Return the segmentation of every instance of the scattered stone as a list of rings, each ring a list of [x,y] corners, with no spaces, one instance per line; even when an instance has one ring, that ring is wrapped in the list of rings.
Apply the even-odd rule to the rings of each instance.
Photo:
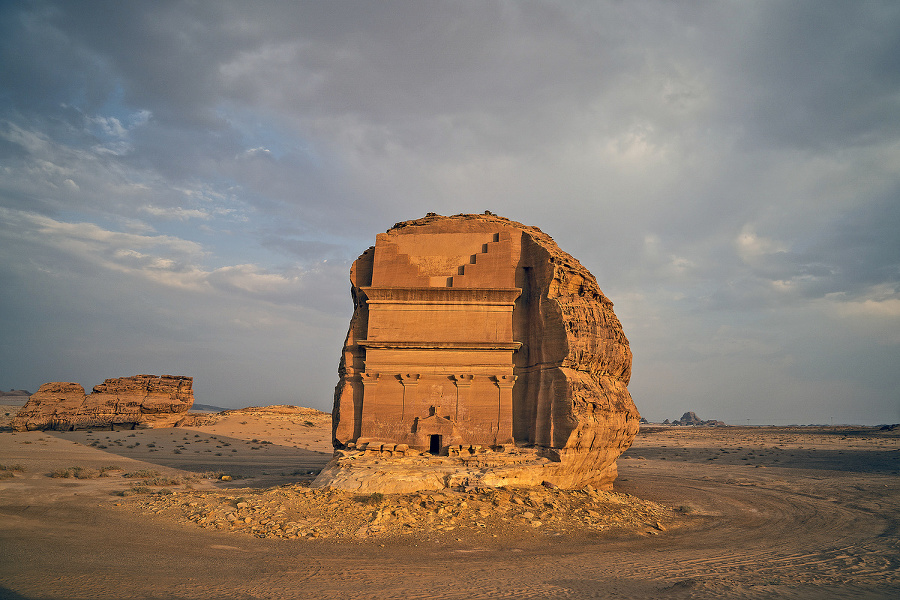
[[[683,517],[667,507],[615,492],[599,492],[595,499],[579,490],[547,490],[548,499],[558,508],[541,512],[527,511],[512,520],[494,507],[494,500],[509,495],[505,490],[490,490],[475,497],[449,489],[440,495],[440,500],[419,494],[385,495],[377,509],[355,493],[326,489],[310,489],[297,484],[263,490],[246,488],[214,491],[179,490],[177,495],[131,495],[118,503],[121,509],[136,509],[159,518],[172,519],[204,528],[216,529],[263,538],[302,540],[334,538],[377,538],[450,532],[477,535],[522,533],[538,530],[551,521],[553,534],[576,534],[617,530],[648,530],[647,523],[654,523],[652,531],[660,533]]]

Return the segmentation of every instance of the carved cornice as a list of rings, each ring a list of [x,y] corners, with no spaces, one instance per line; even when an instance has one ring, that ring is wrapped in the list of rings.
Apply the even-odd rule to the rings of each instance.
[[[368,348],[389,349],[434,350],[451,350],[474,351],[497,350],[516,351],[522,346],[521,342],[417,342],[370,340],[359,340],[355,342],[360,346]]]
[[[368,304],[413,304],[432,305],[437,304],[450,305],[459,304],[466,305],[479,304],[489,306],[514,306],[516,300],[521,293],[521,288],[463,288],[441,287],[363,287],[359,288],[366,297]]]

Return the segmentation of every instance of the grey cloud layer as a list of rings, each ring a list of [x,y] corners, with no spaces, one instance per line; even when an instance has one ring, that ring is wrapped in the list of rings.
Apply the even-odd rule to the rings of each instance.
[[[241,323],[241,311],[267,313],[262,322],[296,322],[332,348],[296,349],[299,371],[273,385],[281,390],[305,387],[307,402],[326,407],[346,315],[346,273],[350,261],[392,223],[424,214],[492,211],[540,227],[593,270],[624,320],[636,357],[634,391],[640,408],[653,419],[704,409],[710,418],[761,418],[779,406],[779,418],[802,420],[809,410],[833,412],[850,389],[868,419],[900,419],[897,380],[884,358],[900,360],[900,181],[900,8],[893,2],[619,3],[396,2],[256,3],[33,2],[0,7],[0,60],[5,74],[0,95],[0,190],[7,275],[51,290],[126,285],[133,280],[177,314],[179,303],[209,302],[220,323]],[[87,279],[61,284],[51,277],[62,257]],[[830,388],[811,376],[843,361],[850,366]],[[202,299],[170,294],[175,281],[216,292]],[[32,310],[20,299],[12,308],[35,319],[54,304]],[[246,344],[265,348],[267,334],[246,331]],[[844,333],[843,350],[829,346],[824,330]],[[100,317],[70,305],[89,330]],[[741,387],[768,377],[762,395]],[[270,373],[257,359],[246,358],[255,372]],[[177,319],[184,331],[198,331],[189,319]],[[50,228],[57,240],[38,243]]]

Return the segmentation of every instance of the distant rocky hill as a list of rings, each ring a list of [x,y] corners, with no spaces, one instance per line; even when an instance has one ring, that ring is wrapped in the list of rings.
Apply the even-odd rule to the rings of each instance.
[[[23,390],[11,390],[8,392],[0,391],[0,397],[27,397],[33,395],[29,391]]]
[[[214,405],[202,404],[196,402],[192,405],[191,410],[196,411],[221,412],[228,410],[228,409]]]
[[[662,424],[668,424],[684,426],[726,426],[724,422],[716,420],[702,420],[692,411],[688,411],[683,414],[682,417],[670,422],[667,418]]]
[[[108,426],[131,427],[171,427],[179,421],[193,404],[192,378],[187,376],[155,375],[137,375],[129,377],[106,379],[103,383],[93,387],[92,394],[86,394],[81,384],[70,382],[51,382],[42,385],[13,419],[11,425],[16,431],[47,430],[69,430]]]

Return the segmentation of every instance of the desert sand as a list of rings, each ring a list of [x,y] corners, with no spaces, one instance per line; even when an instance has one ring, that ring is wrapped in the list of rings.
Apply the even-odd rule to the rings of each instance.
[[[329,416],[315,411],[282,408],[229,413],[204,426],[155,430],[0,433],[0,544],[0,598],[54,599],[473,598],[895,598],[900,594],[900,432],[872,428],[644,427],[620,463],[614,493],[549,489],[451,492],[385,498],[309,490],[307,485],[331,456]],[[0,407],[0,428],[5,415],[18,407]]]

